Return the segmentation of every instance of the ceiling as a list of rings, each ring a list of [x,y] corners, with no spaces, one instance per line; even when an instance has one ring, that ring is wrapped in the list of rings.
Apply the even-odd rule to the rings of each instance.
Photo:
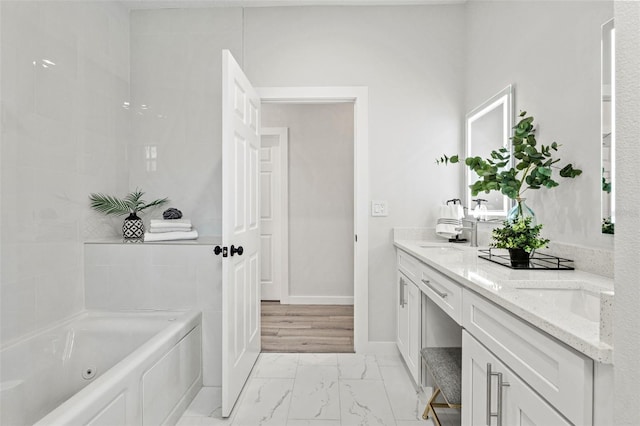
[[[282,7],[289,6],[391,6],[455,4],[466,3],[468,0],[121,0],[122,3],[131,9],[150,9],[173,8],[192,8],[215,7],[271,7],[278,6]]]

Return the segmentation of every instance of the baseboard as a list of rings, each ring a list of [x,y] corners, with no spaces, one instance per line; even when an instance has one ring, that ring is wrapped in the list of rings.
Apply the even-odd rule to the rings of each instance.
[[[350,296],[289,296],[285,299],[284,297],[281,301],[281,303],[286,304],[303,304],[326,305],[354,305],[354,297]]]

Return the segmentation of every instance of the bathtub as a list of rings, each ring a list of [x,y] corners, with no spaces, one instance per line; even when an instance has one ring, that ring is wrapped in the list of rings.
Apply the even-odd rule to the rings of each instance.
[[[55,327],[31,336],[0,351],[0,401],[1,413],[0,422],[3,426],[42,425],[106,425],[113,426],[174,424],[202,385],[201,313],[197,311],[184,312],[162,311],[136,312],[112,312],[86,311]]]

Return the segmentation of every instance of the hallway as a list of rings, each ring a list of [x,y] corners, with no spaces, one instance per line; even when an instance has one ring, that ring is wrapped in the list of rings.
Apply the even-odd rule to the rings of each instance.
[[[353,328],[353,305],[283,305],[278,302],[263,301],[261,307],[261,320],[262,352],[323,353],[354,353]]]

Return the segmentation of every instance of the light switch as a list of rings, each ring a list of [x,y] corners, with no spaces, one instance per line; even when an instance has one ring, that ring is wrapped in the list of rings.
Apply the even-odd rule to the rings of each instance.
[[[376,217],[384,216],[388,216],[388,202],[385,200],[372,200],[371,203],[371,216]]]

